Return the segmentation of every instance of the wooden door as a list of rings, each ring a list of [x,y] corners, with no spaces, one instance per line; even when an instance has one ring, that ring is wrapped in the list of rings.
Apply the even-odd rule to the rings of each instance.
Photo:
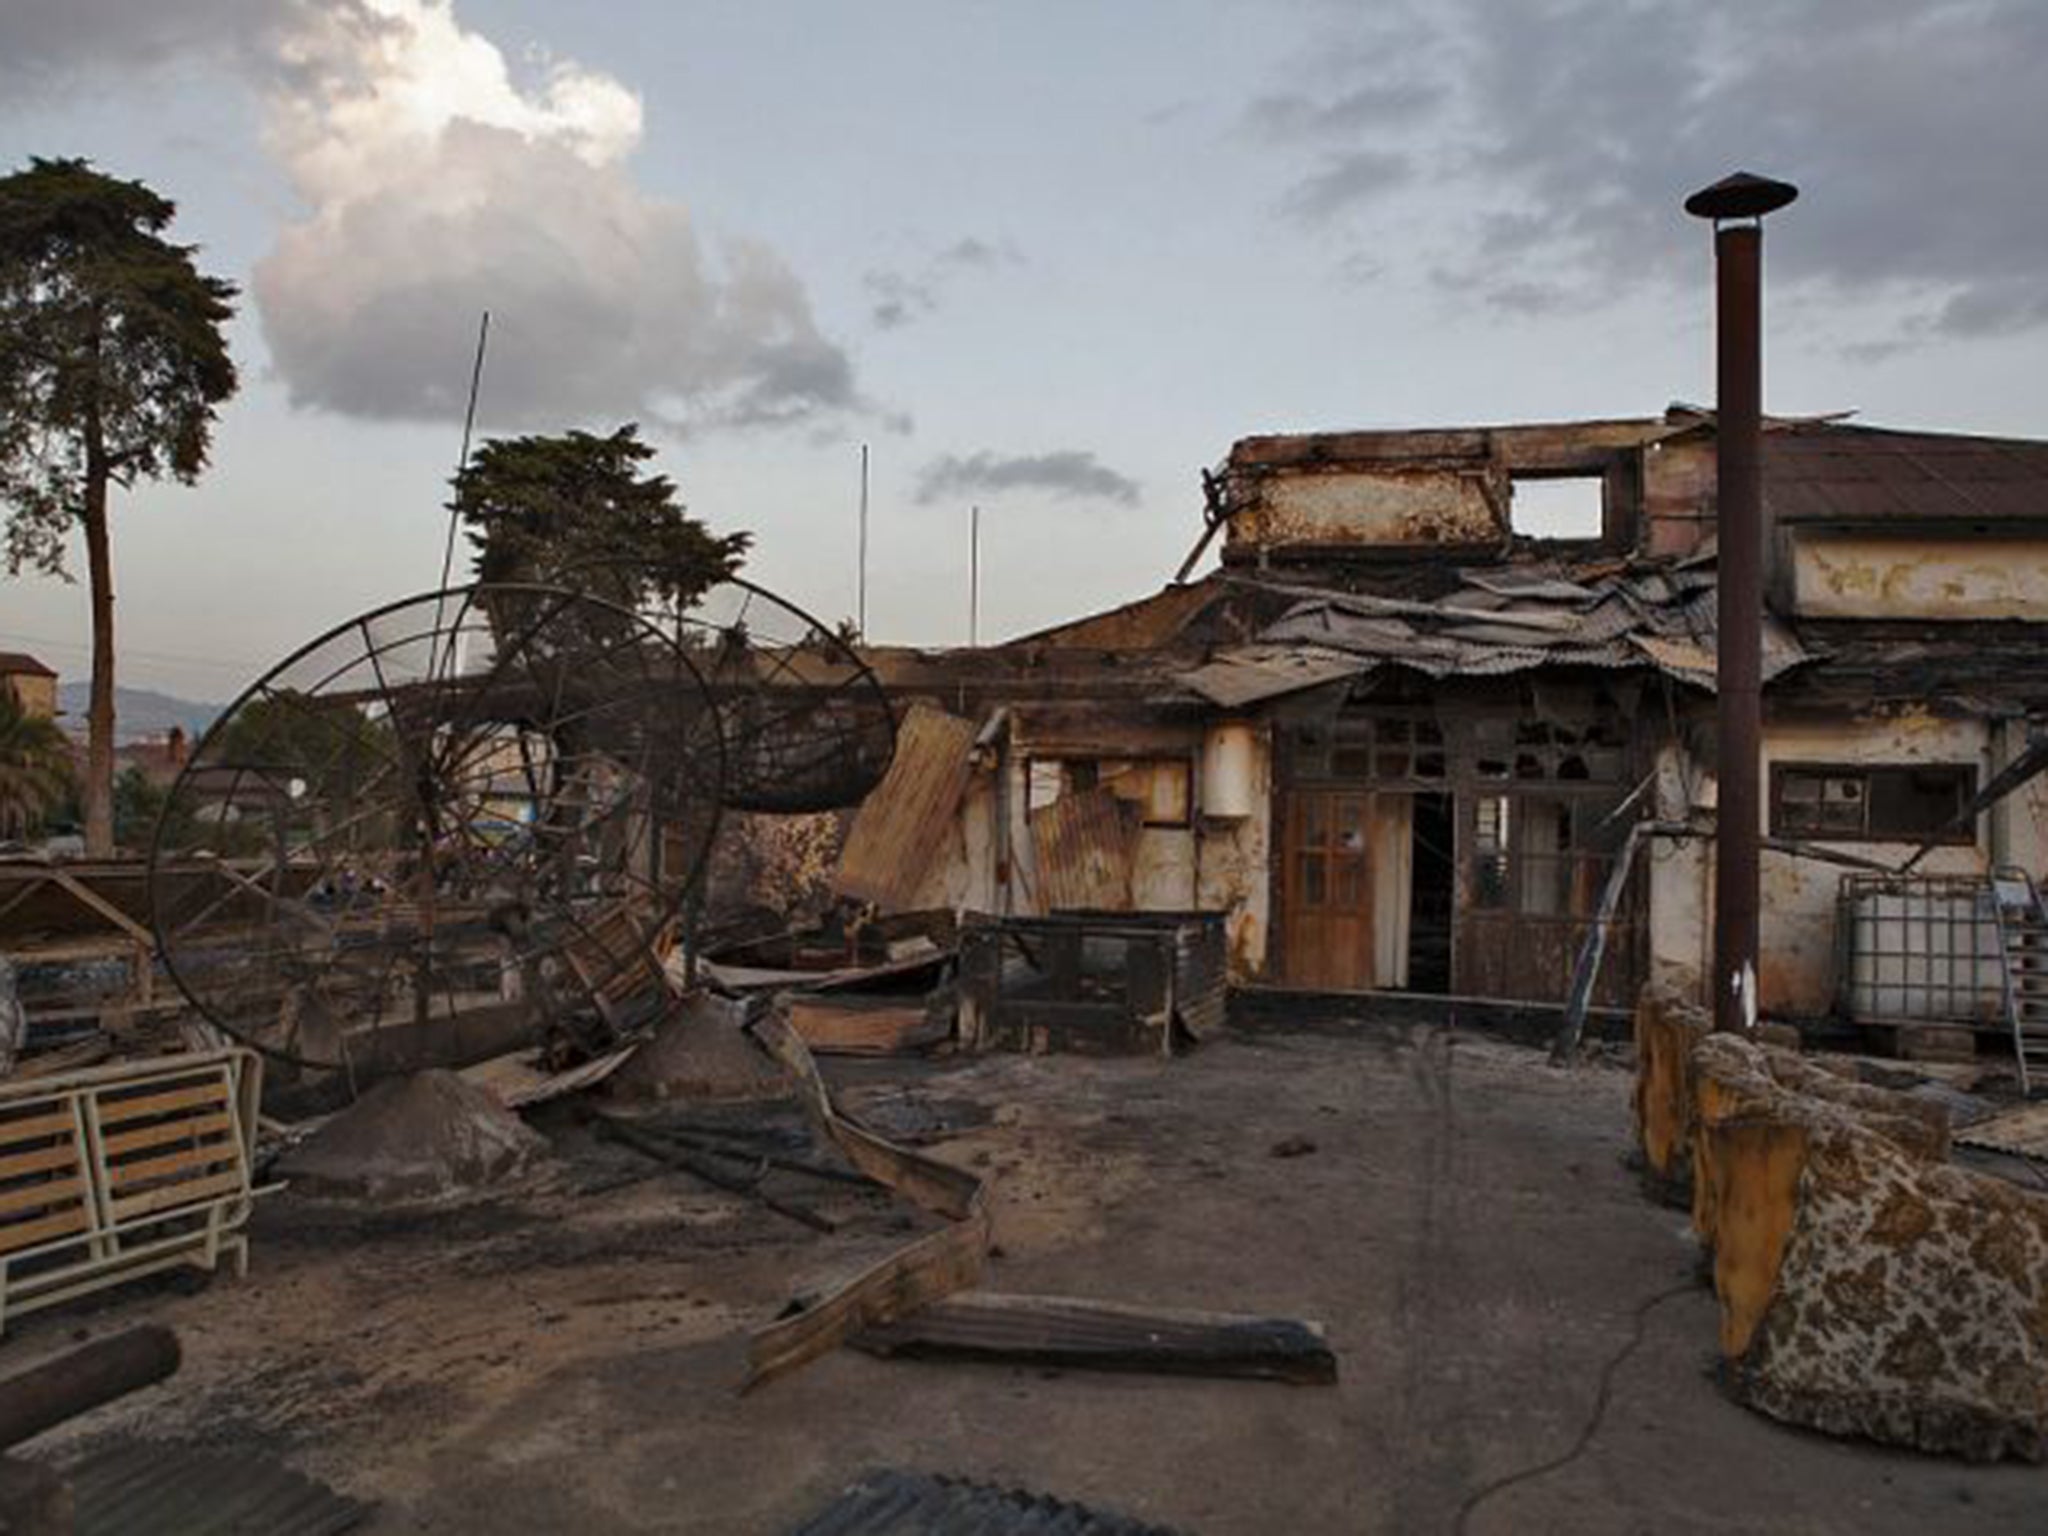
[[[1283,854],[1283,965],[1288,985],[1317,990],[1363,990],[1378,985],[1375,962],[1375,874],[1372,857],[1373,795],[1353,790],[1298,788],[1288,793]]]

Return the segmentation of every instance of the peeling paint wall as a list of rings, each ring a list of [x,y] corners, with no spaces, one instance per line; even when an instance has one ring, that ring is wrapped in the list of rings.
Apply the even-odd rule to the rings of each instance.
[[[1490,505],[1482,471],[1380,465],[1270,473],[1260,481],[1256,498],[1230,526],[1228,543],[1258,546],[1315,545],[1371,545],[1414,546],[1490,544],[1503,536]]]
[[[1823,618],[2036,619],[2048,606],[2048,542],[2037,539],[1936,540],[1800,530],[1791,537],[1792,598],[1799,615]]]

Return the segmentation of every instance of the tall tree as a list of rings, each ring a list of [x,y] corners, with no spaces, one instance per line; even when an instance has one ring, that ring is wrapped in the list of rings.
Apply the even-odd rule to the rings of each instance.
[[[53,720],[24,710],[9,690],[0,686],[0,836],[22,836],[33,830],[67,795],[73,777],[69,744]]]
[[[168,475],[190,484],[206,465],[218,405],[234,393],[238,379],[222,332],[237,290],[231,283],[199,273],[192,248],[164,240],[176,206],[143,184],[106,176],[82,159],[37,160],[0,181],[0,504],[7,506],[6,557],[10,575],[26,566],[63,576],[66,541],[74,526],[83,530],[89,573],[93,634],[88,759],[84,797],[87,847],[99,855],[113,850],[114,601],[108,520],[110,488]]]
[[[607,436],[574,430],[558,435],[533,435],[486,441],[455,480],[455,502],[476,553],[476,574],[484,581],[557,583],[592,591],[632,607],[650,597],[681,602],[737,568],[752,540],[745,532],[719,536],[684,510],[668,477],[640,472],[655,453],[630,422]]]

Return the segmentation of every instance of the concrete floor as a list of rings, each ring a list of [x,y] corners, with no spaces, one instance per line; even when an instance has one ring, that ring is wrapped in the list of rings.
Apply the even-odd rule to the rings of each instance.
[[[1771,1423],[1728,1401],[1711,1381],[1715,1312],[1681,1214],[1645,1204],[1626,1168],[1629,1077],[1609,1067],[1553,1071],[1536,1052],[1437,1030],[1362,1026],[1351,1036],[1265,1034],[1223,1040],[1175,1062],[1007,1058],[833,1068],[848,1102],[886,1121],[933,1125],[939,1152],[996,1178],[999,1247],[991,1287],[1322,1319],[1342,1363],[1336,1388],[1108,1376],[877,1360],[843,1351],[742,1399],[734,1395],[745,1328],[771,1317],[787,1297],[903,1240],[901,1210],[853,1195],[844,1232],[822,1238],[670,1177],[577,1196],[568,1176],[485,1207],[413,1221],[341,1222],[283,1197],[264,1214],[252,1277],[190,1294],[134,1294],[89,1313],[30,1318],[0,1352],[0,1369],[71,1334],[159,1316],[182,1330],[189,1363],[176,1381],[76,1423],[61,1438],[73,1445],[113,1432],[260,1441],[352,1492],[380,1500],[376,1531],[783,1531],[867,1467],[895,1465],[1014,1483],[1211,1536],[1284,1532],[2040,1532],[2048,1528],[2048,1469],[1971,1466],[1829,1441]],[[1313,1152],[1280,1159],[1270,1149],[1290,1136],[1314,1141]]]

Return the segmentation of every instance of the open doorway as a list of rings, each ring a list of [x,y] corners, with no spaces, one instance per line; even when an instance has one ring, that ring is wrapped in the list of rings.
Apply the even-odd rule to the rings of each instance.
[[[1410,991],[1441,994],[1450,992],[1455,873],[1453,797],[1445,792],[1413,794],[1408,987]]]

